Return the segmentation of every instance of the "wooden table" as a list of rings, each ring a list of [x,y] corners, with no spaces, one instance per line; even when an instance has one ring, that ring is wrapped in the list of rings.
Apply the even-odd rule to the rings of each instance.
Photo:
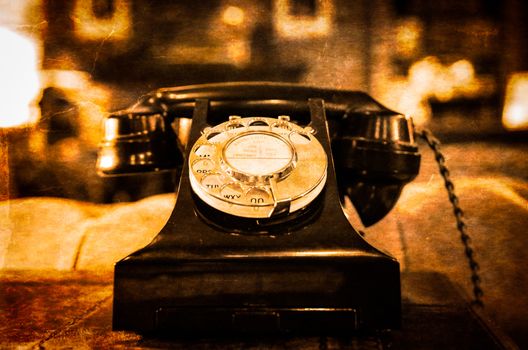
[[[163,339],[145,338],[136,334],[124,332],[111,332],[112,277],[109,273],[100,274],[77,272],[6,272],[0,274],[0,348],[194,348],[220,348],[225,349],[252,348],[257,349],[270,348],[277,349],[292,348],[315,349],[321,348],[374,349],[517,349],[516,345],[490,322],[485,313],[470,307],[454,285],[443,275],[435,272],[423,272],[403,273],[402,278],[403,312],[403,326],[401,330],[372,334],[350,334],[328,337],[318,335],[306,336],[229,337],[210,339]]]

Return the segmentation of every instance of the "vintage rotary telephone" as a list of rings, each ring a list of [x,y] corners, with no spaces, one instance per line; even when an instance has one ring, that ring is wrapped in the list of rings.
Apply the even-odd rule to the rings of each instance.
[[[199,85],[162,89],[148,95],[130,109],[112,114],[105,120],[105,136],[99,152],[98,171],[109,176],[183,167],[175,207],[165,227],[149,245],[118,262],[115,267],[113,326],[114,330],[131,330],[142,333],[156,331],[176,333],[242,331],[272,332],[277,331],[339,331],[399,328],[401,308],[399,264],[395,259],[367,243],[345,217],[340,202],[345,195],[349,196],[363,223],[368,226],[382,219],[395,204],[403,186],[418,174],[420,159],[410,119],[384,107],[363,92],[331,90],[290,84],[260,82],[242,82]],[[186,151],[182,154],[171,124],[175,118],[192,117],[192,125]]]

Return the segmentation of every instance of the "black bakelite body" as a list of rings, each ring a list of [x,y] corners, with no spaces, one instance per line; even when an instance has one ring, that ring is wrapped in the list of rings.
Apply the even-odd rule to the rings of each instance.
[[[192,192],[189,181],[188,164],[183,162],[176,205],[165,227],[149,245],[118,262],[115,266],[113,324],[114,330],[130,330],[142,333],[158,332],[175,335],[235,332],[339,332],[343,331],[392,329],[400,327],[401,307],[399,264],[394,258],[370,245],[349,223],[343,212],[340,201],[343,195],[349,195],[366,225],[377,221],[389,211],[397,200],[402,186],[417,175],[419,163],[419,155],[412,139],[412,126],[406,118],[383,107],[363,93],[308,88],[290,84],[264,83],[235,83],[192,86],[159,90],[142,101],[129,112],[149,114],[159,113],[161,103],[166,124],[174,117],[193,117],[186,156],[204,128],[225,121],[228,115],[265,116],[290,115],[298,124],[310,125],[328,155],[327,183],[323,192],[309,206],[290,217],[280,217],[268,220],[243,219],[222,213],[200,201]]]

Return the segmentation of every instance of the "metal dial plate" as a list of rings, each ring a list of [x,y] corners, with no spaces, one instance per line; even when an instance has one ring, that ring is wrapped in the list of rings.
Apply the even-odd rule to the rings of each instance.
[[[189,175],[192,189],[205,203],[219,210],[232,215],[250,218],[266,218],[303,208],[316,198],[323,188],[326,180],[327,157],[320,143],[312,134],[314,130],[309,127],[303,128],[289,121],[289,117],[281,116],[276,119],[272,118],[254,117],[249,118],[231,117],[229,121],[211,128],[204,129],[201,136],[193,146],[189,159]]]

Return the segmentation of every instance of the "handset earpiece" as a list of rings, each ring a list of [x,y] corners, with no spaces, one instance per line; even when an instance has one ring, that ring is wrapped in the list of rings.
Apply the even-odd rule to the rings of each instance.
[[[158,113],[135,111],[122,111],[110,115],[104,121],[104,136],[99,148],[96,167],[99,173],[103,175],[122,175],[179,168],[183,161],[183,156],[178,144],[176,135],[171,126],[163,116]]]
[[[348,195],[357,211],[364,225],[369,226],[379,221],[392,209],[399,197],[403,186],[414,179],[418,174],[420,162],[420,156],[417,145],[414,140],[412,120],[405,116],[389,110],[365,111],[360,110],[345,114],[339,126],[337,136],[333,141],[333,150],[341,196]]]

